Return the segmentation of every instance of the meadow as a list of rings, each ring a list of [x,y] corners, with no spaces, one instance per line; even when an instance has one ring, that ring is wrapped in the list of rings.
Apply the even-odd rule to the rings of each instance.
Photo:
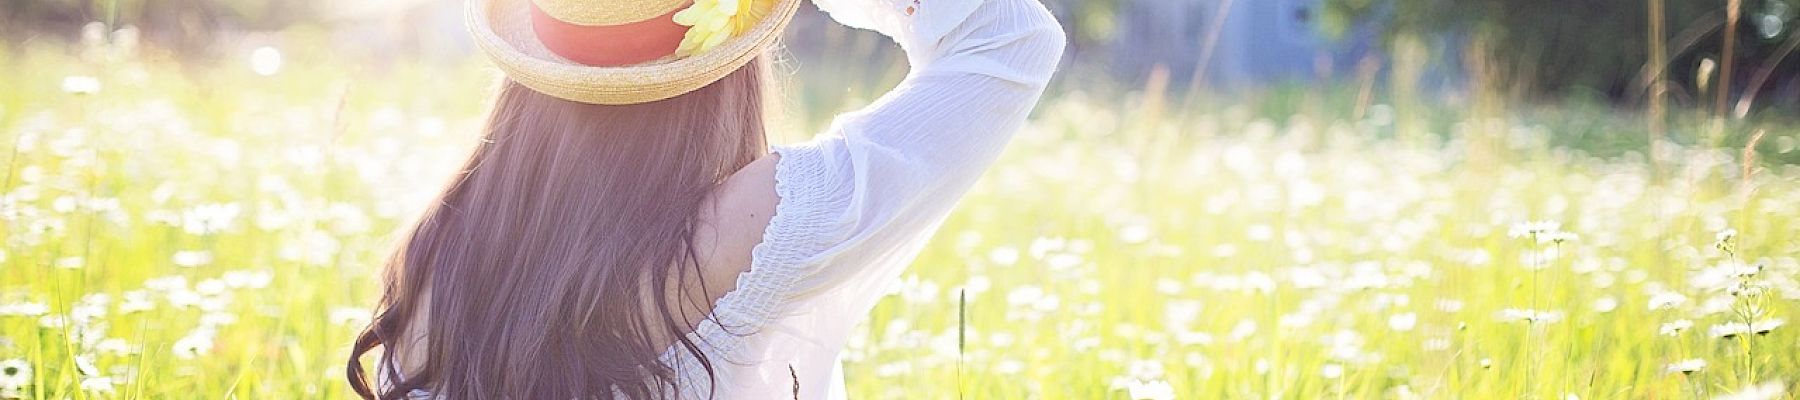
[[[1033,119],[853,339],[843,360],[852,398],[1610,399],[1793,398],[1800,368],[1800,281],[1800,168],[1760,159],[1740,147],[1746,141],[1772,156],[1795,157],[1795,129],[1734,123],[1675,125],[1695,139],[1663,143],[1657,151],[1570,146],[1571,129],[1591,137],[1638,137],[1635,119],[1590,109],[1561,119],[1472,107],[1399,106],[1333,96],[1265,97],[1263,103],[1224,100],[1182,105],[1157,100],[1158,90],[1106,93],[1062,87],[1047,96]],[[101,46],[72,52],[40,48],[0,50],[0,158],[0,239],[0,398],[350,398],[342,372],[349,341],[368,319],[382,262],[399,227],[439,190],[474,140],[495,75],[485,67],[401,63],[358,68],[262,55],[186,67]],[[831,114],[868,100],[854,98],[840,102],[794,101],[782,112],[780,141],[802,140]]]

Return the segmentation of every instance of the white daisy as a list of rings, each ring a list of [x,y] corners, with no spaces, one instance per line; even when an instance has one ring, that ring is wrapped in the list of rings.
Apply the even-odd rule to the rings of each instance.
[[[1402,313],[1389,316],[1388,321],[1389,328],[1398,332],[1403,332],[1412,330],[1417,325],[1417,314],[1408,312],[1410,313]]]
[[[1651,295],[1648,304],[1648,308],[1654,310],[1671,309],[1684,303],[1689,299],[1680,293],[1672,292],[1661,292]]]
[[[1725,243],[1735,238],[1739,234],[1735,229],[1727,228],[1716,233],[1715,238],[1715,242],[1720,243]]]
[[[1660,329],[1660,333],[1665,336],[1678,336],[1682,332],[1693,327],[1693,323],[1691,320],[1683,319],[1678,320],[1662,324]]]
[[[61,83],[61,88],[64,92],[72,94],[90,94],[97,93],[101,88],[101,83],[97,78],[89,76],[66,76]]]
[[[1783,319],[1776,318],[1772,319],[1766,319],[1750,324],[1749,331],[1759,335],[1767,334],[1786,323]]]
[[[1673,373],[1690,374],[1700,371],[1705,368],[1707,364],[1705,360],[1696,358],[1678,361],[1665,366],[1665,372],[1673,374]]]
[[[175,252],[172,257],[173,264],[179,267],[186,267],[190,268],[207,265],[213,263],[213,256],[211,252],[205,251],[185,250]]]
[[[1618,301],[1611,297],[1602,297],[1594,301],[1592,306],[1596,312],[1603,313],[1608,313],[1616,309],[1618,305]]]
[[[1552,231],[1542,233],[1537,236],[1539,243],[1548,244],[1557,244],[1574,241],[1578,239],[1578,235],[1570,232],[1562,231]]]
[[[15,389],[23,387],[28,385],[32,382],[33,372],[31,364],[22,359],[9,359],[0,362],[0,388]]]
[[[0,304],[0,316],[16,316],[29,317],[42,316],[48,313],[50,309],[47,304],[40,302],[23,302],[17,303]]]
[[[80,387],[81,389],[88,392],[102,394],[109,394],[115,391],[113,378],[104,376],[89,376],[81,378]]]
[[[183,359],[193,359],[207,354],[213,346],[213,334],[211,330],[207,329],[197,329],[176,341],[172,347],[176,357]]]
[[[1560,231],[1560,221],[1530,221],[1518,223],[1511,226],[1508,233],[1509,237],[1517,238],[1532,237],[1548,233]]]
[[[83,354],[75,356],[74,359],[78,373],[83,376],[96,376],[101,372],[95,363],[95,356],[92,354]]]
[[[1176,398],[1174,389],[1167,381],[1161,380],[1153,380],[1151,381],[1133,381],[1128,386],[1128,393],[1130,398],[1134,400],[1173,400]]]
[[[1751,331],[1751,327],[1747,324],[1739,322],[1728,322],[1730,323],[1717,324],[1709,328],[1709,334],[1716,338],[1733,338]]]

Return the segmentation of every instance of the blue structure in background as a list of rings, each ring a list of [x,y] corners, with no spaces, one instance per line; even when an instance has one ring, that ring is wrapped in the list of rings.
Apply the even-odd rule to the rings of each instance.
[[[1340,38],[1329,37],[1320,26],[1320,0],[1134,0],[1120,3],[1120,30],[1111,46],[1116,74],[1125,79],[1141,79],[1157,64],[1168,66],[1174,82],[1187,82],[1192,75],[1214,21],[1222,21],[1208,67],[1202,76],[1210,87],[1233,90],[1284,82],[1310,82],[1322,79],[1353,79],[1358,64],[1366,57],[1375,57],[1384,67],[1389,64],[1379,45],[1379,24],[1365,21],[1353,26]],[[1461,81],[1456,76],[1458,56],[1437,55],[1426,69],[1422,88],[1444,87],[1446,83]],[[1448,43],[1428,43],[1430,47],[1455,53],[1455,46]],[[1224,19],[1216,18],[1224,2],[1231,2]]]

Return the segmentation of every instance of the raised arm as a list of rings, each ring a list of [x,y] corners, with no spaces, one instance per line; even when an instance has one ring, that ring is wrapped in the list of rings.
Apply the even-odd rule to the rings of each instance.
[[[720,229],[699,229],[695,239],[706,265],[740,268],[747,263],[731,292],[720,295],[710,320],[695,331],[704,337],[725,337],[727,330],[772,332],[761,339],[784,344],[767,347],[782,354],[758,353],[753,345],[720,350],[742,361],[797,358],[794,369],[765,376],[770,385],[784,388],[790,376],[828,382],[838,364],[834,361],[855,322],[861,320],[912,259],[962,196],[996,158],[1037,101],[1060,58],[1064,39],[1059,25],[1037,0],[919,0],[910,15],[903,8],[914,0],[814,0],[842,23],[882,31],[902,45],[913,68],[899,85],[866,108],[837,117],[828,131],[803,144],[774,147],[775,154],[743,168],[715,192],[716,205],[701,219]],[[839,385],[801,387],[799,398],[821,398]]]
[[[1038,99],[1060,59],[1065,40],[1060,25],[1037,0],[924,0],[911,6],[914,14],[905,15],[905,8],[884,14],[881,6],[854,9],[875,16],[838,18],[852,25],[874,20],[871,27],[895,39],[903,47],[912,68],[906,78],[895,88],[864,109],[839,116],[821,141],[840,140],[856,155],[890,159],[866,159],[859,174],[884,187],[896,188],[894,195],[905,197],[930,196],[955,198],[984,171],[1024,121]],[[841,8],[843,0],[819,0],[820,7]],[[829,10],[836,17],[849,10]]]
[[[819,248],[771,248],[766,251],[793,251],[787,255],[821,267],[807,272],[791,293],[796,300],[827,292],[867,294],[842,303],[851,310],[865,309],[906,264],[968,189],[995,160],[1037,102],[1060,59],[1065,41],[1060,25],[1038,0],[920,0],[908,15],[903,8],[879,4],[896,0],[815,0],[846,25],[875,29],[895,39],[906,52],[912,68],[899,85],[865,108],[836,117],[826,133],[800,146],[776,148],[783,158],[777,189],[785,204],[779,210],[822,232],[803,240]],[[861,7],[846,9],[845,1],[859,1]]]

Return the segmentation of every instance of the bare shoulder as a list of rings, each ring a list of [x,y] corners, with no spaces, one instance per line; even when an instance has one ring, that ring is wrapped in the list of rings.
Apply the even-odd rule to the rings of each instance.
[[[780,156],[772,153],[747,165],[728,178],[708,197],[699,210],[698,223],[693,239],[709,299],[716,299],[734,286],[737,276],[749,268],[754,247],[762,241],[762,236],[775,211],[779,198],[776,192],[775,168]]]

